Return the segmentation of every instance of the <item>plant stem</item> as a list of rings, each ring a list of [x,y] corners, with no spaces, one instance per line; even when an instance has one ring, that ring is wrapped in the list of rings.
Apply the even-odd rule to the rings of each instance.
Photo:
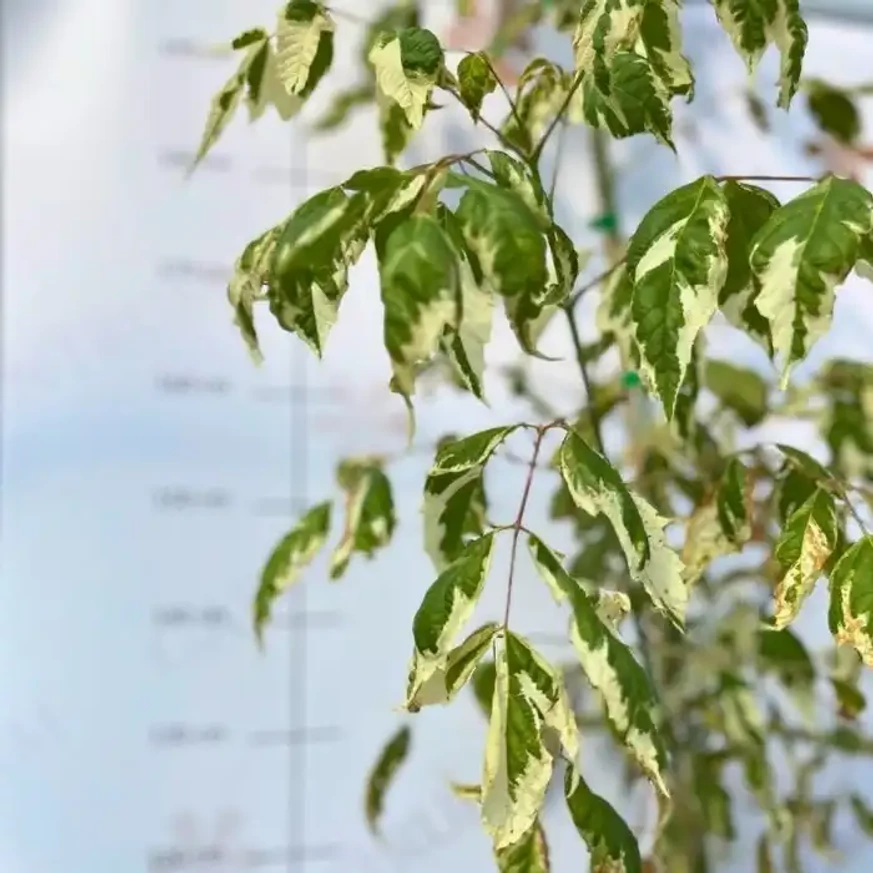
[[[594,395],[593,387],[583,352],[583,347],[574,311],[570,306],[564,310],[566,315],[574,348],[575,355],[586,392],[587,405],[589,412],[592,431],[594,435],[598,451],[605,456],[605,448],[602,433],[601,420],[598,403]]]
[[[537,427],[535,441],[518,512],[512,527],[513,532],[512,537],[510,563],[504,617],[504,628],[508,628],[513,589],[518,541],[523,528],[523,520],[537,464],[538,457],[542,441],[549,426]]]
[[[580,86],[583,80],[583,76],[581,71],[577,72],[573,82],[564,100],[532,153],[532,159],[535,164],[538,161],[548,141],[558,124],[562,123],[564,119],[564,115],[575,93]]]
[[[625,263],[626,259],[622,257],[614,264],[577,289],[571,296],[565,304],[565,308],[572,309],[587,292],[596,287],[609,278]]]

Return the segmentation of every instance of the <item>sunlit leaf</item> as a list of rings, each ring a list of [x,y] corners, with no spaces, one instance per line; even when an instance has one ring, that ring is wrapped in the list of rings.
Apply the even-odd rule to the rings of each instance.
[[[279,78],[289,95],[309,96],[330,67],[333,59],[333,21],[323,4],[309,0],[291,0],[278,15],[276,34],[276,61]]]
[[[845,552],[830,574],[830,598],[829,621],[830,629],[839,644],[851,646],[859,653],[866,664],[873,667],[873,536],[865,535]]]

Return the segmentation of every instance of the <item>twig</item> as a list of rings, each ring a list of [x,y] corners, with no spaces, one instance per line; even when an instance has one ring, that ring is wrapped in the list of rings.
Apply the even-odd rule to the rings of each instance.
[[[492,75],[506,98],[510,108],[511,113],[520,129],[524,130],[524,124],[518,112],[517,106],[501,77],[495,69],[487,52],[481,52],[484,58]]]
[[[621,259],[573,292],[573,293],[565,304],[565,308],[572,309],[586,293],[608,279],[619,269],[626,263],[626,257]]]
[[[513,525],[513,533],[504,617],[504,627],[508,628],[512,597],[518,540],[523,527],[523,519],[531,489],[537,461],[542,441],[545,434],[551,426],[547,425],[537,428],[532,455],[517,516]]]
[[[565,146],[566,139],[567,125],[563,124],[559,132],[552,178],[548,194],[549,202],[553,207],[555,194]]]
[[[551,121],[532,154],[532,163],[538,162],[544,148],[558,124],[563,120],[563,117],[575,93],[583,81],[583,75],[582,71],[577,71],[573,82],[559,109]]]
[[[590,415],[591,426],[596,440],[598,451],[605,456],[605,449],[601,431],[601,423],[598,405],[594,396],[592,384],[583,352],[583,348],[577,322],[572,307],[566,307],[564,310],[568,323],[574,348],[575,356],[586,391],[587,405]]]

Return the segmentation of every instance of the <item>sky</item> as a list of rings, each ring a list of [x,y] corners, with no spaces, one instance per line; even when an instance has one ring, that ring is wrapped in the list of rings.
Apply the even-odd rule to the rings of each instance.
[[[262,655],[249,631],[249,603],[261,560],[301,506],[333,495],[336,459],[403,444],[404,411],[388,391],[372,259],[358,267],[323,364],[264,322],[265,366],[253,368],[232,326],[220,277],[242,245],[310,194],[381,158],[373,120],[363,115],[328,141],[267,119],[251,128],[240,118],[196,177],[184,182],[178,158],[195,146],[210,97],[228,74],[225,59],[190,54],[190,46],[216,44],[253,24],[271,21],[273,2],[30,1],[3,5],[3,445],[0,597],[0,868],[9,873],[121,873],[170,869],[173,848],[202,855],[199,870],[282,869],[291,846],[308,848],[298,870],[415,871],[483,869],[489,850],[469,812],[449,799],[445,781],[477,779],[482,742],[470,704],[419,718],[411,767],[387,813],[387,848],[377,849],[362,827],[359,789],[376,750],[400,721],[397,712],[411,643],[408,623],[433,572],[421,550],[416,511],[427,457],[414,457],[391,470],[402,523],[390,551],[373,563],[357,559],[341,584],[328,584],[320,561],[286,603]],[[744,116],[742,66],[701,9],[687,14],[690,52],[699,65],[698,138],[681,137],[678,159],[640,139],[616,147],[622,207],[629,229],[666,190],[703,172],[800,174],[811,169],[795,143],[807,132],[801,112],[777,120],[777,138],[760,137]],[[814,25],[806,72],[846,83],[873,79],[867,31]],[[493,378],[490,409],[443,393],[419,410],[420,442],[434,441],[449,421],[469,431],[523,415]],[[852,279],[840,294],[833,335],[814,353],[869,356],[873,311],[865,284]],[[587,226],[594,205],[584,134],[567,141],[561,209],[573,236],[596,243]],[[516,608],[526,631],[561,630],[557,613],[525,575]],[[456,114],[414,146],[421,160],[465,143]],[[539,382],[565,401],[580,394],[567,361],[536,367]],[[713,349],[764,367],[754,347],[723,328],[713,330]],[[556,859],[582,859],[577,838],[553,811]],[[495,504],[511,506],[522,484],[510,468],[495,483]],[[516,347],[504,324],[489,353],[493,366],[513,359]],[[347,82],[354,71],[349,43],[341,43],[332,83]],[[544,339],[549,352],[566,357],[568,340],[557,330]],[[435,30],[447,20],[448,0],[430,8]],[[548,493],[533,494],[532,517],[544,518]],[[294,385],[307,388],[305,410],[287,401]],[[870,856],[858,850],[845,871],[869,869]],[[499,584],[486,592],[483,615],[503,597]],[[217,841],[226,854],[207,863],[202,852]],[[774,58],[768,58],[758,78],[775,81]],[[507,555],[499,554],[494,579],[501,578]],[[585,755],[605,754],[592,741]]]

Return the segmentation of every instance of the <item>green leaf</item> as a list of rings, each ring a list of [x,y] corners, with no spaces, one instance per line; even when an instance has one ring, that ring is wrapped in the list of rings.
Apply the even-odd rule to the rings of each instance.
[[[565,778],[565,795],[572,820],[579,834],[585,842],[590,852],[592,873],[642,873],[643,869],[637,840],[626,823],[609,803],[590,789],[576,768],[568,766]]]
[[[495,854],[499,873],[550,873],[551,867],[545,833],[540,822],[536,821],[532,828],[516,843],[499,850]]]
[[[761,376],[755,372],[746,368],[740,368],[725,361],[708,359],[705,365],[705,385],[717,398],[723,406],[734,412],[747,427],[753,427],[761,423],[768,413],[768,386]]]
[[[546,747],[546,733],[556,734],[566,759],[574,761],[578,753],[578,736],[575,720],[560,674],[537,654],[524,639],[507,631],[498,647],[496,658],[496,681],[488,731],[482,786],[482,816],[485,827],[493,839],[495,851],[499,852],[519,842],[536,822],[553,771],[553,759]]]
[[[873,812],[862,797],[857,794],[850,795],[850,802],[857,824],[866,836],[873,838]]]
[[[815,121],[821,130],[841,143],[850,145],[856,141],[861,133],[862,123],[858,108],[848,93],[816,78],[805,83],[808,108]]]
[[[662,400],[668,419],[673,415],[679,390],[690,362],[696,336],[708,323],[717,309],[719,293],[725,280],[728,265],[725,243],[729,214],[724,192],[713,177],[705,176],[697,181],[673,191],[655,205],[643,219],[629,244],[627,262],[634,286],[632,310],[636,339],[640,349],[644,375]]]
[[[781,389],[787,387],[790,371],[797,362],[803,360],[814,344],[829,329],[833,311],[835,287],[845,280],[857,261],[861,239],[873,230],[873,195],[857,183],[829,175],[803,194],[776,210],[754,238],[751,251],[751,266],[759,288],[755,301],[756,308],[770,323],[775,354],[782,359]]]
[[[277,55],[276,60],[279,79],[289,95],[309,96],[333,63],[333,21],[324,6],[311,0],[291,0],[278,15],[276,34]]]
[[[645,589],[657,609],[669,618],[678,628],[683,626],[689,593],[683,580],[684,566],[678,555],[666,544],[663,529],[667,523],[647,501],[629,490],[618,473],[605,458],[593,450],[575,432],[569,431],[562,445],[559,462],[562,476],[576,505],[591,516],[603,513],[609,520],[621,544],[632,578]]]
[[[501,151],[487,150],[486,152],[494,179],[500,187],[517,195],[537,219],[542,228],[546,229],[552,226],[547,196],[540,182],[518,158]],[[488,191],[487,187],[482,190]]]
[[[841,718],[849,720],[856,720],[867,707],[867,702],[865,696],[854,684],[832,676],[831,683],[839,705],[838,713]]]
[[[801,15],[799,0],[770,0],[752,3],[747,0],[714,0],[716,15],[729,36],[736,50],[745,61],[750,73],[754,72],[767,47],[772,44],[778,48],[781,56],[779,84],[780,92],[778,102],[780,107],[787,109],[798,88],[808,37],[807,27]]]
[[[497,87],[498,83],[487,57],[483,51],[465,55],[459,63],[457,69],[460,95],[466,107],[470,110],[471,116],[474,122],[478,121],[484,99],[487,95],[493,93]]]
[[[779,208],[779,201],[768,191],[755,185],[729,180],[722,187],[729,209],[729,217],[725,250],[728,258],[728,269],[726,279],[719,296],[719,305],[725,316],[732,325],[746,332],[770,354],[772,350],[772,339],[768,322],[758,311],[753,302],[756,290],[750,265],[751,243],[757,233],[766,223],[774,211]]]
[[[513,432],[517,429],[518,425],[495,427],[449,443],[444,446],[438,451],[430,475],[441,475],[449,473],[461,473],[485,464],[500,444]]]
[[[538,571],[553,592],[559,592],[569,600],[573,613],[570,637],[583,669],[592,686],[601,694],[609,721],[643,771],[664,797],[669,795],[662,775],[666,767],[666,752],[656,726],[656,701],[649,677],[637,662],[630,648],[615,635],[610,622],[604,621],[598,603],[563,568],[557,555],[535,536],[530,535],[528,541],[532,556]]]
[[[764,670],[775,673],[794,701],[805,718],[812,722],[815,718],[816,707],[815,688],[815,668],[812,660],[803,643],[790,629],[774,630],[764,627],[758,633],[758,653]]]
[[[345,493],[346,518],[342,537],[331,556],[330,573],[331,579],[338,579],[345,573],[353,552],[360,552],[371,558],[377,550],[389,544],[396,525],[396,520],[391,485],[378,460],[346,460],[341,463],[338,472],[338,480]]]
[[[362,195],[347,196],[340,188],[330,188],[314,196],[297,208],[285,225],[274,250],[270,272],[270,308],[281,328],[296,333],[317,355],[322,356],[329,332],[336,320],[339,306],[348,286],[348,269],[358,258],[366,245],[367,231],[362,221],[367,199]]]
[[[456,213],[468,246],[476,256],[486,281],[496,293],[508,298],[527,293],[532,295],[540,292],[547,285],[546,241],[537,217],[518,194],[495,185],[479,183],[465,192]]]
[[[444,569],[426,593],[413,621],[414,647],[404,708],[415,711],[417,697],[426,684],[440,671],[445,671],[455,638],[471,616],[483,588],[490,566],[494,542],[494,534],[487,534],[467,545],[458,557]]]
[[[448,237],[438,221],[430,215],[416,214],[395,226],[388,237],[380,264],[381,291],[385,311],[384,322],[384,342],[390,356],[397,390],[406,397],[413,395],[416,369],[429,360],[439,347],[440,339],[446,327],[457,327],[459,314],[460,279],[456,254]]]
[[[274,601],[297,581],[302,571],[313,559],[325,543],[329,532],[331,516],[331,502],[324,502],[310,509],[295,526],[276,546],[267,561],[262,573],[259,587],[254,602],[254,627],[258,639],[262,640],[263,629],[270,617]]]
[[[417,27],[409,27],[393,33],[385,33],[380,36],[370,51],[368,59],[374,68],[378,91],[401,109],[406,121],[413,130],[419,129],[423,122],[425,110],[444,64],[444,55],[438,40],[429,30]]]
[[[508,115],[502,127],[502,135],[526,154],[532,154],[548,126],[565,106],[569,87],[569,78],[559,66],[545,58],[540,57],[532,60],[524,70],[519,78],[514,100],[515,110]]]
[[[826,491],[818,489],[788,520],[775,547],[775,556],[783,571],[783,577],[776,587],[773,626],[777,629],[783,629],[795,619],[803,603],[810,594],[826,563],[837,544],[838,525],[833,497]]]
[[[238,328],[252,358],[256,364],[260,364],[263,359],[259,344],[253,313],[254,302],[262,297],[263,289],[270,281],[270,265],[274,249],[282,231],[282,225],[270,229],[248,244],[234,264],[234,271],[228,285],[227,296],[234,312],[234,323]]]
[[[331,102],[326,110],[313,124],[313,130],[320,132],[325,132],[334,130],[342,125],[353,110],[374,102],[376,97],[375,87],[371,84],[367,83],[334,94]]]
[[[615,270],[604,284],[601,301],[596,314],[596,325],[599,331],[613,337],[618,347],[623,368],[628,369],[632,367],[636,369],[639,363],[639,354],[636,344],[631,310],[634,287],[625,263]]]
[[[386,743],[369,775],[366,786],[365,803],[365,816],[370,831],[376,836],[379,832],[379,821],[383,812],[385,796],[398,771],[408,757],[411,743],[411,732],[409,726],[403,725]]]
[[[493,661],[480,662],[475,669],[471,681],[471,687],[478,705],[486,718],[490,718],[496,680],[496,665]]]
[[[839,560],[830,575],[830,597],[829,626],[839,645],[849,645],[859,653],[866,664],[873,667],[873,536],[867,535],[851,546]]]
[[[246,31],[234,38],[231,45],[234,50],[239,50],[261,42],[268,39],[268,33],[262,28],[255,28]]]
[[[736,835],[733,817],[731,794],[721,785],[722,773],[722,766],[715,754],[703,754],[694,756],[694,789],[700,804],[707,828],[713,835],[727,841],[733,841]]]

